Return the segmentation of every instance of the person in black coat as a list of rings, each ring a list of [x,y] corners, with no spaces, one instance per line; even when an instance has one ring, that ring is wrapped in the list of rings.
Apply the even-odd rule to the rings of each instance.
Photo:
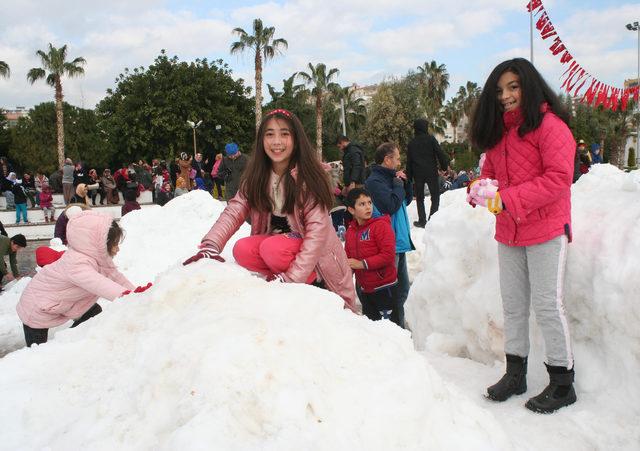
[[[342,160],[343,166],[343,176],[344,190],[343,195],[347,194],[349,190],[364,184],[365,178],[364,151],[356,144],[352,143],[346,136],[340,136],[337,141],[337,145],[340,150],[344,152]]]
[[[428,187],[431,199],[431,206],[429,218],[438,210],[440,193],[438,179],[438,163],[441,169],[446,170],[449,164],[449,160],[445,154],[441,149],[436,139],[428,133],[428,122],[424,119],[418,119],[414,121],[414,127],[415,135],[408,145],[407,158],[407,178],[414,181],[418,214],[418,221],[413,222],[416,227],[425,227],[427,220],[424,203],[424,191],[425,183]]]

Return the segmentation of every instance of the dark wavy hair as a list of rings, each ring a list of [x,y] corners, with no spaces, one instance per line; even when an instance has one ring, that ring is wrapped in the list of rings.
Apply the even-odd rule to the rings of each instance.
[[[472,115],[470,131],[472,143],[481,149],[485,150],[494,147],[500,140],[504,134],[503,109],[497,97],[497,89],[498,81],[503,73],[510,72],[518,76],[521,93],[520,107],[523,115],[523,122],[517,132],[521,136],[540,127],[544,114],[540,109],[541,104],[546,102],[551,110],[566,123],[569,124],[569,116],[558,97],[548,85],[536,68],[528,60],[521,58],[515,58],[501,63],[493,69],[486,82]]]
[[[296,204],[300,209],[310,198],[313,206],[319,205],[329,211],[333,205],[333,197],[328,174],[324,169],[316,151],[310,142],[299,119],[294,114],[281,110],[277,110],[264,116],[258,130],[253,153],[242,176],[240,189],[246,198],[250,208],[263,212],[271,212],[273,208],[273,200],[271,200],[269,183],[271,175],[271,161],[264,149],[264,138],[267,122],[274,118],[286,122],[291,130],[294,146],[293,152],[287,169],[283,176],[285,199],[283,207],[283,211],[289,214],[293,213]],[[295,166],[297,173],[296,179],[291,175],[291,171]]]
[[[124,238],[124,231],[114,219],[108,231],[107,238],[107,251],[110,256],[113,256],[112,252],[116,245],[122,242]]]

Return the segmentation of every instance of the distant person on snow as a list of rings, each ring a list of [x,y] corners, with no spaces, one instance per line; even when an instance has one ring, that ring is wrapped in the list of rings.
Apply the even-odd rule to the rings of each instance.
[[[487,389],[487,397],[496,401],[504,401],[514,394],[522,394],[527,390],[526,377],[529,348],[529,317],[531,304],[544,339],[550,384],[539,395],[529,399],[525,405],[530,410],[541,413],[553,412],[576,401],[574,387],[574,360],[568,324],[563,304],[567,244],[571,239],[571,188],[576,144],[567,123],[568,117],[556,95],[529,61],[518,57],[499,64],[490,74],[482,92],[471,125],[472,142],[487,152],[480,179],[470,185],[468,199],[472,205],[486,206],[496,217],[496,234],[501,294],[503,305],[506,364],[506,373],[499,382]]]
[[[42,268],[27,285],[23,292],[16,308],[19,317],[23,324],[26,345],[41,344],[47,341],[49,328],[58,326],[73,319],[72,328],[100,313],[102,309],[97,302],[98,298],[104,298],[111,301],[132,291],[141,293],[152,285],[137,288],[122,274],[118,271],[112,259],[119,252],[119,245],[123,238],[123,231],[111,217],[92,211],[84,211],[71,217],[68,226],[68,250],[58,259]]]
[[[287,110],[277,109],[265,115],[258,130],[256,145],[243,176],[237,194],[232,198],[211,229],[203,238],[198,252],[184,262],[185,265],[207,257],[224,263],[220,254],[227,242],[248,217],[251,221],[251,236],[238,240],[232,250],[238,264],[248,269],[263,274],[268,281],[323,285],[343,298],[346,306],[355,310],[355,295],[351,273],[345,252],[333,228],[329,213],[333,203],[333,199],[328,176],[308,139],[298,118]]]
[[[388,319],[401,327],[397,291],[398,280],[395,262],[395,237],[391,224],[390,215],[384,215],[373,218],[373,206],[371,195],[365,188],[353,188],[347,195],[345,201],[349,212],[353,218],[346,232],[345,249],[350,267],[354,270],[356,282],[360,288],[360,298],[362,305],[363,314],[372,320]]]

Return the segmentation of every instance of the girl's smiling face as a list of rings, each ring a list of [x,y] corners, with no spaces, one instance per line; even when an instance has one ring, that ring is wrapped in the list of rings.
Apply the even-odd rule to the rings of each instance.
[[[512,72],[507,71],[502,74],[498,80],[496,93],[498,101],[505,112],[513,110],[521,106],[521,95],[520,80],[518,75]]]
[[[266,123],[263,141],[264,151],[271,161],[274,172],[281,175],[286,171],[294,151],[294,146],[293,133],[288,122],[282,119],[272,118]]]

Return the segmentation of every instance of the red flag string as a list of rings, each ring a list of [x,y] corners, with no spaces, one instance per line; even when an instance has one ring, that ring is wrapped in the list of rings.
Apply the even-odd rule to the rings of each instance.
[[[625,111],[630,96],[637,102],[640,95],[640,86],[622,89],[613,87],[599,81],[585,70],[573,57],[559,36],[541,0],[530,0],[527,4],[527,10],[538,16],[535,26],[543,40],[554,37],[549,49],[554,56],[560,55],[560,63],[564,65],[570,63],[560,78],[563,82],[560,88],[576,97],[581,95],[583,87],[588,86],[580,101],[597,106],[601,105],[605,108],[616,111],[618,107]]]

